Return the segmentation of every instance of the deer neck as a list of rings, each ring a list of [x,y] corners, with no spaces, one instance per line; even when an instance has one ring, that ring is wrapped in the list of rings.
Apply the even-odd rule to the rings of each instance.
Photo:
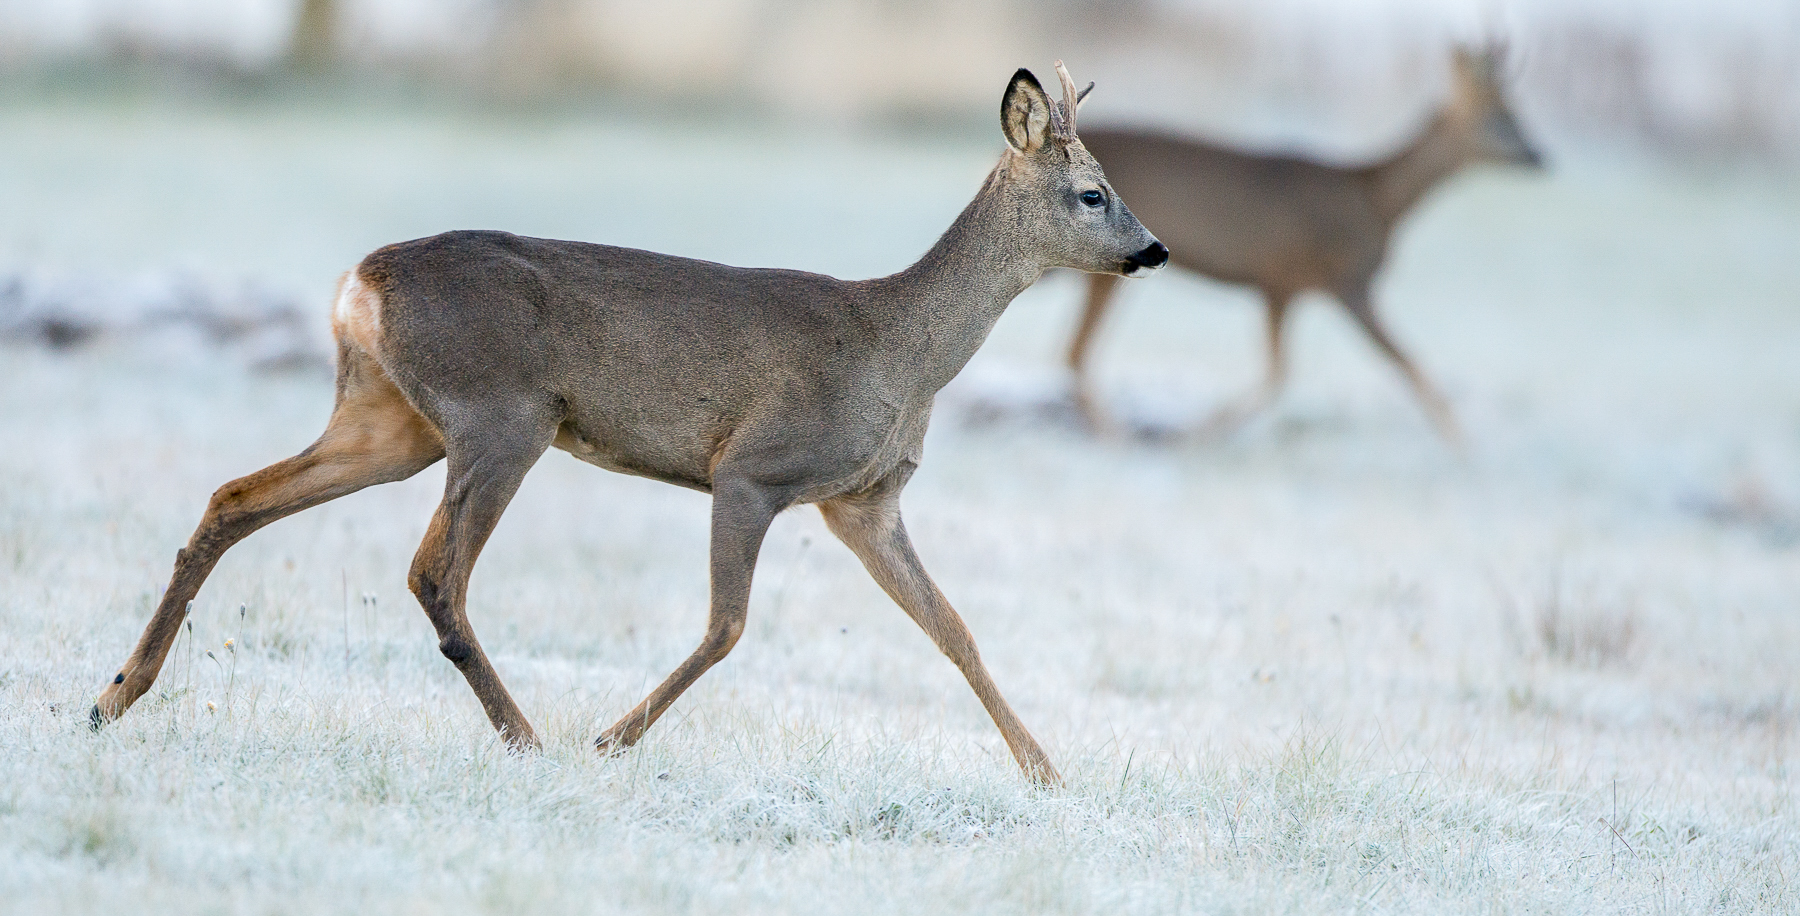
[[[905,370],[930,395],[943,387],[967,364],[1012,300],[1040,277],[1047,267],[1021,239],[1019,209],[1025,203],[1009,193],[1005,175],[1008,163],[1004,161],[992,172],[983,188],[933,246],[914,265],[897,274],[870,282],[872,307],[881,322],[892,365]]]
[[[1461,117],[1448,110],[1438,112],[1417,136],[1393,155],[1370,168],[1373,195],[1377,209],[1390,225],[1396,222],[1439,183],[1463,167],[1470,159],[1472,151],[1468,138],[1468,128]]]

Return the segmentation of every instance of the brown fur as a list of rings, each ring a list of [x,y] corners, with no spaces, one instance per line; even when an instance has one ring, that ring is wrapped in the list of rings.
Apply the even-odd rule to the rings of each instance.
[[[897,498],[917,464],[935,393],[962,368],[1011,299],[1051,267],[1133,274],[1160,266],[1167,253],[1118,199],[1074,134],[1075,98],[1059,63],[1066,99],[1054,104],[1026,70],[1014,75],[1001,106],[1008,149],[976,198],[921,261],[893,276],[853,283],[796,271],[744,269],[624,248],[463,231],[387,246],[366,257],[342,286],[333,315],[339,346],[338,402],[326,431],[305,453],[220,488],[177,564],[171,584],[129,662],[94,705],[95,724],[117,717],[150,687],[180,625],[182,611],[226,548],[271,521],[372,484],[401,479],[447,457],[446,492],[412,564],[408,582],[438,634],[441,652],[463,673],[495,728],[515,747],[536,747],[537,737],[484,654],[464,609],[468,579],[479,552],[527,471],[553,445],[595,465],[712,493],[711,611],[702,643],[647,698],[597,739],[603,751],[627,748],[741,637],[757,551],[775,513],[812,502],[875,578],[962,671],[1026,773],[1043,783],[1058,782],[1056,770],[996,689],[967,629],[924,570],[906,537]]]
[[[1540,160],[1518,126],[1499,88],[1496,54],[1459,50],[1454,57],[1455,92],[1416,138],[1391,155],[1364,167],[1341,167],[1293,157],[1249,154],[1199,141],[1131,130],[1091,131],[1083,140],[1105,166],[1111,180],[1169,247],[1172,263],[1212,279],[1256,287],[1262,292],[1266,311],[1267,369],[1262,385],[1248,396],[1217,411],[1201,428],[1205,433],[1227,433],[1274,401],[1288,374],[1282,334],[1294,295],[1314,289],[1332,294],[1403,374],[1442,436],[1455,443],[1460,437],[1447,401],[1387,333],[1369,293],[1398,222],[1432,187],[1473,161],[1506,161],[1536,166]],[[1087,367],[1094,336],[1117,288],[1114,278],[1094,274],[1089,280],[1085,307],[1067,353],[1079,404],[1094,426],[1104,428],[1107,421],[1089,393]]]

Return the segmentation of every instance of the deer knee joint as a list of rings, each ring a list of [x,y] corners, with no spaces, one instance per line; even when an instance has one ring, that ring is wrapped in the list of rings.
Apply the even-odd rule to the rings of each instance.
[[[744,631],[746,624],[744,616],[738,616],[727,619],[713,634],[711,641],[716,642],[719,647],[728,649],[736,643]]]
[[[710,658],[714,663],[727,655],[739,640],[745,628],[745,619],[740,616],[710,625],[698,651],[700,655]]]
[[[473,655],[474,650],[471,644],[455,634],[441,638],[439,646],[440,652],[453,663],[460,666]]]
[[[221,487],[214,492],[209,499],[208,506],[209,513],[216,513],[221,512],[231,503],[237,500],[241,494],[241,488],[234,482]]]
[[[243,515],[252,489],[239,482],[235,481],[220,488],[212,494],[209,500],[205,517],[215,524],[223,525],[228,517]]]
[[[430,615],[434,611],[434,606],[437,602],[439,590],[436,581],[429,575],[415,566],[408,576],[408,588]]]

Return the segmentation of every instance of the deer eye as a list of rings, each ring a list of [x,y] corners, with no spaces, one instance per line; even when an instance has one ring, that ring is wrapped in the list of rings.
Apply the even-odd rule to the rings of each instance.
[[[1103,193],[1097,190],[1089,190],[1080,194],[1080,199],[1082,203],[1090,207],[1101,207],[1105,202],[1105,197]]]

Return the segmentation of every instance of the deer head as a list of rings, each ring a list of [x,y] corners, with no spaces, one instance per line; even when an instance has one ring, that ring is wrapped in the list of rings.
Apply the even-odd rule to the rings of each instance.
[[[1502,76],[1506,55],[1504,45],[1490,45],[1483,48],[1458,47],[1453,55],[1452,66],[1454,85],[1452,108],[1469,128],[1474,147],[1471,159],[1541,168],[1544,160],[1521,128],[1505,96]]]
[[[1011,211],[1022,238],[1031,240],[1043,265],[1134,277],[1162,267],[1169,252],[1136,218],[1109,185],[1098,162],[1085,149],[1076,135],[1076,111],[1094,84],[1078,92],[1060,60],[1054,65],[1062,86],[1062,101],[1053,103],[1033,74],[1027,68],[1016,71],[1003,96],[1000,119],[1008,147],[991,189]]]

